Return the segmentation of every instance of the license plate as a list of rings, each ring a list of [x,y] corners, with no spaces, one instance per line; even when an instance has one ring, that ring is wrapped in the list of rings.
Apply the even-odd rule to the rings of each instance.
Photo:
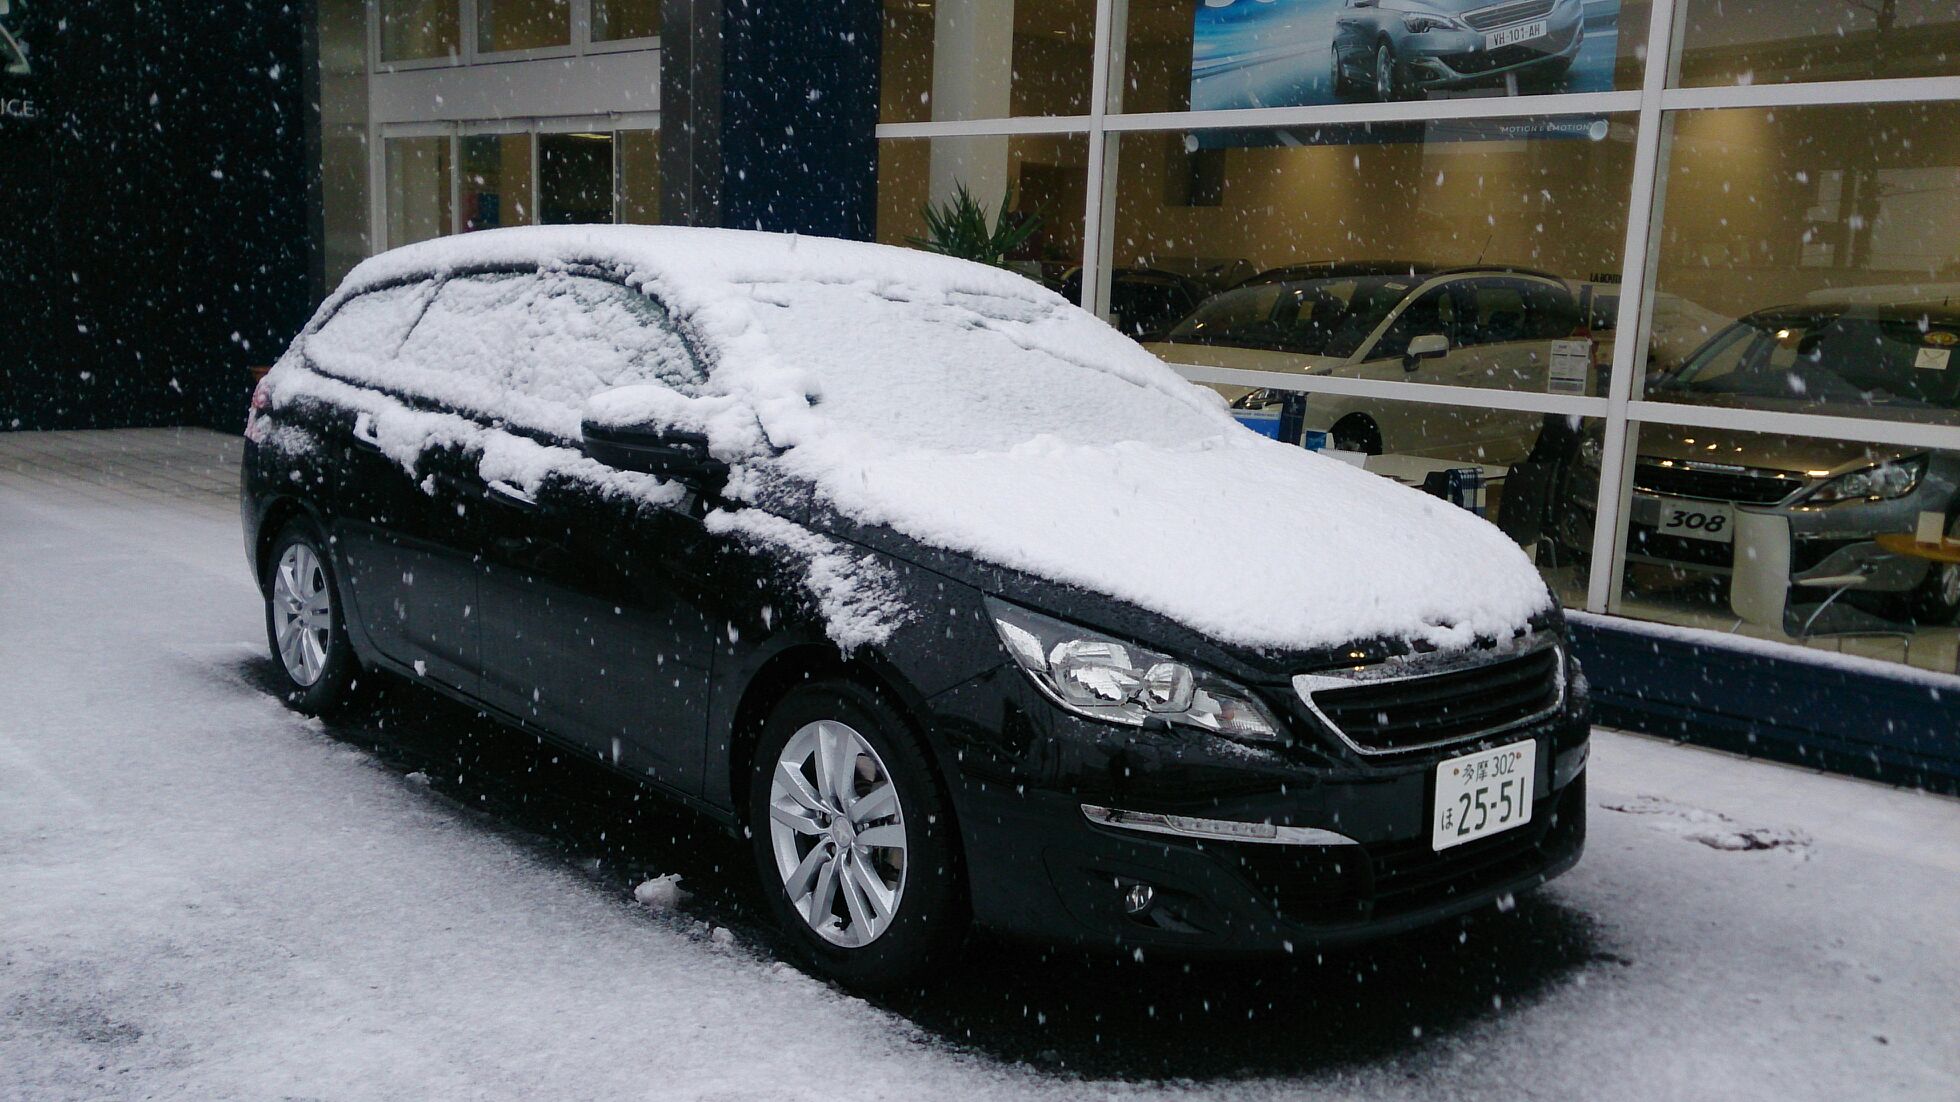
[[[1538,20],[1502,29],[1485,35],[1486,48],[1492,50],[1542,37],[1548,33],[1548,20]]]
[[[1661,534],[1698,540],[1728,544],[1733,542],[1734,513],[1731,505],[1725,503],[1662,497],[1658,499],[1658,515],[1656,526]]]
[[[1526,741],[1442,761],[1436,768],[1432,849],[1439,851],[1526,824],[1531,819],[1536,742]]]

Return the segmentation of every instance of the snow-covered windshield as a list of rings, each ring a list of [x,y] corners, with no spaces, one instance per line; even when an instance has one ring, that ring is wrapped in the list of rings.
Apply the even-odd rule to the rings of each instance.
[[[1204,303],[1169,334],[1169,342],[1269,349],[1307,355],[1350,356],[1417,282],[1407,277],[1359,276],[1254,284],[1221,294]]]
[[[799,281],[752,284],[757,319],[778,355],[808,370],[817,413],[835,429],[876,436],[883,446],[969,453],[1003,451],[1044,436],[1072,444],[1103,445],[1134,442],[1173,447],[1234,430],[1185,387],[1173,395],[1159,382],[1127,377],[1094,354],[1117,338],[1087,314],[1062,303],[975,293],[923,294],[889,286]]]
[[[1678,398],[1729,396],[1916,408],[1960,409],[1960,372],[1945,370],[1956,346],[1960,346],[1960,318],[1931,313],[1893,316],[1838,311],[1779,311],[1756,314],[1717,334],[1656,388]]]

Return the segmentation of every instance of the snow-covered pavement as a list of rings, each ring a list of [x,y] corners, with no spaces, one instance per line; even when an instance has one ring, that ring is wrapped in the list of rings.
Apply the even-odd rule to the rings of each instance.
[[[1602,732],[1592,761],[1592,843],[1576,871],[1510,910],[1375,947],[1272,967],[1046,960],[1026,949],[983,948],[935,993],[870,1004],[777,965],[750,909],[741,849],[546,749],[409,691],[372,716],[333,728],[287,713],[263,691],[262,630],[237,531],[232,441],[212,433],[0,434],[0,1099],[910,1099],[1147,1097],[1151,1098],[1960,1098],[1960,802]],[[631,888],[654,873],[677,871],[692,893],[672,910],[641,906]]]

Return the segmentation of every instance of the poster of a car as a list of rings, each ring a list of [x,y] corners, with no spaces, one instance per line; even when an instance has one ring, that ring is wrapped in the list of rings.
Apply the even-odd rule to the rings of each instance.
[[[1613,87],[1620,0],[1297,0],[1202,0],[1195,12],[1190,106],[1197,111],[1364,102],[1410,101],[1454,95],[1516,95],[1610,91]],[[1589,136],[1588,120],[1533,120],[1534,136]],[[1485,135],[1476,127],[1454,126],[1448,138],[1519,137],[1516,123]],[[1199,138],[1206,145],[1248,145],[1248,134],[1234,131]]]

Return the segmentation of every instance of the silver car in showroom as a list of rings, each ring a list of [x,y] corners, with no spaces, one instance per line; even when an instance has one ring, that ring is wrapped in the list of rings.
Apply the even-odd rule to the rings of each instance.
[[[1345,0],[1332,41],[1332,85],[1337,96],[1363,95],[1379,101],[1414,99],[1431,89],[1451,89],[1501,81],[1513,73],[1522,82],[1543,85],[1563,79],[1580,52],[1584,37],[1583,0],[1510,0],[1494,4],[1486,0]]]
[[[1839,587],[1848,589],[1845,603],[1891,619],[1928,624],[1952,623],[1960,612],[1960,566],[1889,552],[1873,541],[1880,534],[1921,532],[1925,514],[1950,538],[1960,534],[1960,452],[1718,429],[1649,424],[1641,426],[1627,539],[1627,560],[1726,574],[1737,567],[1736,530],[1752,516],[1773,518],[1779,532],[1787,524],[1787,568],[1791,610],[1819,603]],[[1677,368],[1648,380],[1650,400],[1765,410],[1866,415],[1931,424],[1960,422],[1960,307],[1946,305],[1807,304],[1758,311],[1717,333]],[[1553,510],[1560,544],[1580,549],[1590,540],[1601,445],[1597,432],[1577,436],[1564,508]],[[1817,583],[1856,578],[1851,586]]]

